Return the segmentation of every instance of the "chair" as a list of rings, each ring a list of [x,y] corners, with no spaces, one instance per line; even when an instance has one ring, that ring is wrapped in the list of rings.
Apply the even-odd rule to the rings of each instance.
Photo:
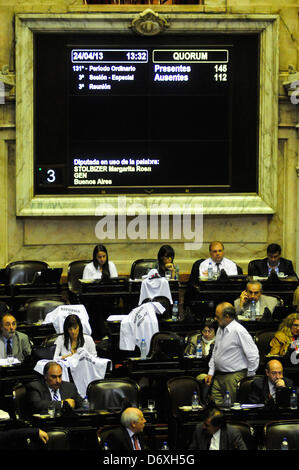
[[[8,284],[12,285],[19,284],[31,284],[33,280],[35,273],[41,271],[48,269],[48,263],[41,261],[35,261],[25,260],[23,261],[17,261],[9,263],[6,267],[8,278]]]
[[[183,449],[187,447],[186,439],[188,426],[194,428],[194,422],[192,419],[192,423],[186,422],[182,426],[179,411],[179,406],[191,406],[192,397],[195,390],[198,394],[199,400],[201,403],[200,387],[199,383],[193,376],[177,376],[169,379],[166,384],[167,392],[166,402],[168,406],[169,439],[171,443],[171,448],[178,449]]]
[[[78,300],[78,295],[80,294],[81,290],[81,286],[78,279],[82,279],[85,266],[91,262],[90,260],[77,260],[70,263],[69,262],[68,269],[68,288],[71,298]]]
[[[25,384],[21,383],[17,383],[13,388],[12,392],[13,398],[13,402],[15,418],[18,420],[25,421],[29,418],[30,414],[30,410],[29,412],[26,399],[26,388]]]
[[[139,259],[134,261],[131,267],[130,275],[130,279],[141,279],[143,275],[147,274],[149,270],[157,267],[157,259]]]
[[[236,399],[238,403],[249,403],[248,397],[250,392],[252,382],[256,379],[264,376],[260,375],[253,375],[255,376],[250,376],[244,377],[239,383],[238,382]]]
[[[160,331],[162,332],[157,332],[152,336],[148,356],[149,359],[160,361],[170,361],[176,358],[181,358],[184,356],[185,344],[184,338],[174,332],[168,331]]]
[[[232,421],[228,420],[227,422],[231,427],[239,430],[245,443],[248,450],[256,450],[257,446],[255,443],[254,438],[254,431],[253,427],[248,424],[247,422],[239,421]]]
[[[299,450],[299,419],[293,419],[291,420],[286,420],[272,421],[265,424],[264,429],[264,442],[265,450],[278,450],[281,448],[281,444],[284,437],[286,437],[288,442],[289,450]]]
[[[270,351],[270,342],[273,338],[276,332],[277,331],[265,331],[261,330],[256,332],[255,335],[254,339],[259,351],[259,356],[260,354],[261,361],[263,361],[263,359]]]
[[[87,394],[91,410],[105,410],[117,412],[121,411],[129,406],[138,407],[140,406],[140,386],[133,380],[128,378],[118,379],[112,379],[95,380],[90,383],[87,388]]]
[[[239,265],[235,265],[237,266],[237,271],[238,275],[243,275],[243,270]]]
[[[54,428],[52,429],[47,429],[46,431],[49,437],[49,438],[48,442],[44,445],[40,445],[40,448],[46,451],[50,451],[71,450],[69,431],[67,429],[63,428]]]
[[[50,299],[43,298],[39,299],[31,299],[26,302],[25,307],[26,314],[25,319],[27,323],[32,324],[45,319],[46,315],[60,305],[64,305],[66,303],[63,301],[58,299]]]

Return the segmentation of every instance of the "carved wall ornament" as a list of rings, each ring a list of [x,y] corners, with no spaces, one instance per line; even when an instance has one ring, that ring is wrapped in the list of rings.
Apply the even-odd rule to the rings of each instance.
[[[159,34],[166,28],[169,27],[169,24],[165,18],[159,15],[159,14],[148,8],[138,15],[136,17],[132,22],[130,26],[136,33],[146,36],[151,36]]]

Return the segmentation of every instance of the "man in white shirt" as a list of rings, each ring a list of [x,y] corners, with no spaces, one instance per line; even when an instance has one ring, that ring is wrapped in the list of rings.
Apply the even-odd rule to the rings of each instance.
[[[209,247],[210,257],[202,262],[199,267],[199,273],[200,277],[208,277],[208,269],[210,262],[213,269],[213,273],[220,273],[221,270],[224,270],[228,276],[233,275],[238,275],[237,265],[232,261],[224,257],[224,246],[222,242],[217,241],[213,241]]]
[[[255,374],[259,364],[259,354],[258,349],[249,333],[241,324],[236,321],[237,317],[234,307],[229,302],[224,302],[217,305],[215,315],[217,321],[219,326],[217,330],[214,349],[209,364],[209,370],[205,382],[212,386],[211,393],[213,399],[217,405],[222,405],[226,391],[229,391],[232,403],[236,402],[236,394],[238,382],[247,375],[250,376]]]
[[[214,407],[206,410],[203,415],[203,422],[197,425],[192,436],[192,441],[189,447],[189,450],[247,450],[247,447],[239,430],[225,423],[224,415],[218,408]]]

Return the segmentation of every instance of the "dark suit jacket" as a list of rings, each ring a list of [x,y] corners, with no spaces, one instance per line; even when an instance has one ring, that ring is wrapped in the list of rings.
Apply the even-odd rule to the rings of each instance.
[[[48,406],[51,401],[52,403],[52,397],[47,385],[44,380],[36,380],[26,385],[26,398],[28,407],[31,411],[33,413],[47,414]],[[62,381],[61,385],[60,390],[61,399],[64,400],[70,398],[75,400],[75,408],[81,407],[83,399],[79,394],[76,387],[74,383]],[[60,409],[61,407],[61,401],[53,401],[55,408]]]
[[[273,399],[269,398],[270,392],[268,382],[268,378],[265,374],[265,376],[254,379],[250,386],[250,390],[248,396],[248,402],[257,404],[258,403],[263,403],[268,404],[272,401],[274,404]],[[294,384],[292,380],[284,377],[284,382],[285,380],[286,387],[290,387]]]
[[[248,267],[248,275],[251,276],[259,276],[264,277],[268,276],[268,268],[267,264],[268,258],[263,258],[265,259],[260,259],[254,260],[249,262]],[[281,257],[279,267],[279,271],[284,273],[285,275],[292,276],[297,276],[294,270],[293,266],[292,261],[286,259]]]
[[[230,426],[231,425],[227,425],[221,428],[220,441],[220,450],[247,450],[245,443],[239,430]],[[192,441],[189,447],[189,450],[208,450],[210,443],[210,437],[203,429],[203,423],[197,424],[193,434]]]
[[[102,445],[104,445],[104,442],[107,442],[110,451],[127,450],[125,451],[133,450],[133,444],[128,432],[124,426],[120,426],[112,429],[108,431],[106,435],[101,436]],[[146,448],[143,437],[141,432],[138,436],[138,440],[140,444],[141,450],[147,449]]]

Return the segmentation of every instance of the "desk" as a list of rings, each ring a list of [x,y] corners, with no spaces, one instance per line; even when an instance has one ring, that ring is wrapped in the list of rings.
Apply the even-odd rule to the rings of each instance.
[[[23,363],[19,364],[15,364],[11,366],[0,366],[0,408],[5,410],[12,416],[14,415],[13,396],[13,387],[20,382],[24,383],[32,380],[37,377],[37,373],[33,371],[31,363]]]

